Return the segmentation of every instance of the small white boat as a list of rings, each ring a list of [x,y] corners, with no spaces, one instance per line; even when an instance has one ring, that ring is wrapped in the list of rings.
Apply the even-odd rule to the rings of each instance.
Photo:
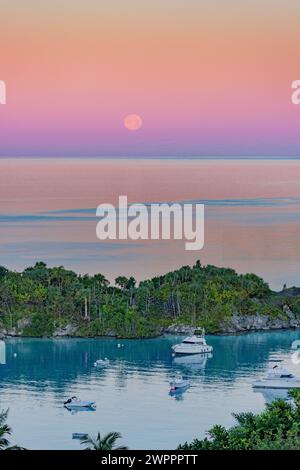
[[[289,371],[276,365],[270,368],[266,377],[260,380],[253,383],[253,388],[260,388],[281,389],[285,389],[300,388],[300,378],[295,376]]]
[[[94,362],[94,367],[104,367],[108,365],[109,365],[110,362],[108,358],[103,359],[99,359]]]
[[[96,403],[91,401],[83,401],[78,398],[79,397],[74,396],[66,401],[65,403],[64,401],[64,406],[68,409],[72,410],[81,409],[95,409],[96,407]]]
[[[188,387],[189,387],[190,383],[188,379],[182,377],[182,375],[178,374],[176,374],[176,376],[173,381],[170,382],[171,390],[171,391],[175,391],[180,389],[184,389]]]
[[[172,346],[173,355],[182,355],[201,354],[205,354],[213,352],[213,347],[206,343],[204,330],[201,331],[196,331],[193,335],[186,338],[180,343],[176,344],[177,345]]]

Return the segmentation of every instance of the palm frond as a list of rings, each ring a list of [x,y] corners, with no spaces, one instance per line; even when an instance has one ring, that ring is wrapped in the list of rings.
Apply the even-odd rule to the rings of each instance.
[[[129,449],[125,446],[116,446],[116,441],[122,437],[119,432],[110,432],[106,434],[102,439],[101,434],[98,432],[97,436],[94,438],[90,436],[86,438],[81,440],[81,444],[87,445],[86,450],[111,451],[109,450],[126,450]]]

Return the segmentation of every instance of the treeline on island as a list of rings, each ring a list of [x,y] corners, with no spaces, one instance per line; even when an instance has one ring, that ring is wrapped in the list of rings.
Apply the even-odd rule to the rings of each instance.
[[[206,332],[216,333],[278,328],[300,327],[300,289],[295,288],[285,289],[279,293],[273,292],[265,281],[254,274],[238,274],[233,269],[221,268],[209,265],[203,267],[198,260],[194,266],[185,266],[175,271],[139,283],[132,277],[118,276],[113,286],[102,274],[88,275],[79,275],[62,267],[48,267],[44,262],[39,262],[20,273],[11,271],[0,265],[0,335],[17,336],[81,336],[85,337],[100,336],[113,336],[129,338],[153,337],[164,331],[174,331],[182,325],[206,328]]]

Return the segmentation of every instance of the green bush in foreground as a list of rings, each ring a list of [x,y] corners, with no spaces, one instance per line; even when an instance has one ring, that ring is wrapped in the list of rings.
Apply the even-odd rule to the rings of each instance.
[[[208,432],[208,436],[202,440],[196,439],[190,443],[185,443],[177,448],[181,450],[300,450],[300,390],[294,390],[289,393],[293,400],[289,402],[280,399],[266,405],[266,409],[261,413],[256,415],[249,412],[241,413],[234,416],[238,424],[231,428],[227,429],[220,425],[216,425]]]
[[[8,440],[11,434],[11,429],[6,422],[7,420],[8,410],[6,411],[1,411],[0,414],[0,451],[3,450],[24,450],[24,449],[18,446],[10,446],[9,440]]]

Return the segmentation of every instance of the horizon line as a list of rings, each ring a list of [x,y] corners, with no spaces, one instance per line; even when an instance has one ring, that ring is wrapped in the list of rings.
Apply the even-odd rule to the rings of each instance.
[[[164,155],[159,156],[157,155],[140,155],[142,156],[134,155],[72,155],[0,155],[0,159],[132,159],[136,160],[151,159],[163,159],[170,160],[174,159],[181,160],[296,160],[300,159],[300,155],[298,156],[278,156],[264,155],[256,156],[250,155],[244,156],[230,155],[222,156],[214,155],[216,156],[192,155],[188,156]]]

